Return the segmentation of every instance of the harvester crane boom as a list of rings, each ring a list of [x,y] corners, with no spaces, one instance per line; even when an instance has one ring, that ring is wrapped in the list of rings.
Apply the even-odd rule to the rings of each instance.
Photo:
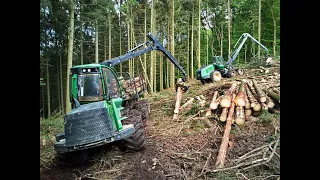
[[[241,39],[242,38],[243,38],[237,49],[229,55],[228,56],[228,62],[227,60],[226,65],[229,65],[235,60],[244,44],[247,39],[248,38],[249,38],[253,41],[259,45],[268,53],[268,49],[253,37],[249,34],[247,33],[243,33],[239,39],[238,40],[234,47],[235,48]]]
[[[149,52],[153,50],[158,50],[164,53],[171,62],[182,72],[184,76],[182,79],[185,83],[186,79],[186,72],[178,62],[175,57],[173,57],[171,53],[160,43],[158,39],[157,39],[149,32],[147,35],[147,36],[150,40],[135,47],[127,52],[126,54],[113,58],[112,59],[103,61],[101,64],[108,66],[112,66],[112,67],[128,60]],[[143,49],[136,51],[136,50],[144,45],[148,46],[147,47]]]

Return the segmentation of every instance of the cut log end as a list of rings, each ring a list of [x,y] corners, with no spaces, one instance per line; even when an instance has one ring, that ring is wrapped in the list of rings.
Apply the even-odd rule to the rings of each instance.
[[[205,115],[207,117],[212,115],[212,112],[210,108],[209,111],[208,109]]]
[[[266,100],[266,97],[260,97],[260,102],[266,102],[267,98]]]
[[[245,99],[237,99],[237,104],[236,105],[240,107],[244,107],[246,104],[246,103]]]
[[[231,104],[230,100],[226,98],[222,98],[220,102],[221,107],[226,108],[224,107],[229,108]]]
[[[245,120],[244,118],[238,117],[235,119],[235,122],[236,124],[241,126],[242,125],[244,124]]]
[[[245,109],[245,114],[246,116],[250,116],[252,114],[252,110],[250,109]]]
[[[255,106],[253,108],[254,111],[260,111],[261,109],[261,105],[259,104],[255,104]]]
[[[276,105],[272,102],[268,102],[267,104],[268,108],[272,108]]]
[[[250,109],[251,108],[251,104],[250,103],[246,103],[245,108],[246,109]]]

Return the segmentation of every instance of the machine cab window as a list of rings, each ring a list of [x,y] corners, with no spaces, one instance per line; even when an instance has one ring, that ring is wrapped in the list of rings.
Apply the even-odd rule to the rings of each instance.
[[[103,99],[102,82],[101,84],[100,74],[99,74],[98,70],[90,68],[83,68],[82,71],[82,73],[78,75],[78,97],[79,101],[98,101]]]
[[[214,56],[212,62],[214,65],[224,65],[224,61],[222,57],[220,56]]]
[[[114,74],[110,69],[104,68],[103,70],[103,74],[106,86],[107,86],[108,93],[111,98],[117,98],[121,97],[120,89],[119,86],[117,78]]]

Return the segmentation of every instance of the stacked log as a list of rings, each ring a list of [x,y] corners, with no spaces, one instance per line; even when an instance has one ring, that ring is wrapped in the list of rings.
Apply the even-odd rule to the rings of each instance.
[[[146,87],[146,83],[145,79],[141,76],[139,76],[129,79],[126,80],[122,78],[119,78],[123,86],[125,94],[125,96],[130,98],[131,97],[136,94],[139,94],[145,92],[147,90]]]

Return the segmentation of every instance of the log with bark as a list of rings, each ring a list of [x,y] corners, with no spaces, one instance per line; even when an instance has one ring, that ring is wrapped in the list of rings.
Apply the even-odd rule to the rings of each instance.
[[[267,112],[268,108],[268,107],[266,103],[261,102],[261,104],[260,102],[262,110],[266,110]]]
[[[260,102],[265,102],[266,100],[265,94],[264,93],[258,86],[257,81],[253,79],[252,82],[257,94],[259,98]]]
[[[244,107],[242,107],[238,106],[237,108],[236,106],[236,116],[235,123],[238,125],[243,125],[245,121]]]
[[[268,96],[266,96],[267,100],[266,99],[266,103],[268,107],[268,108],[272,108],[276,105],[275,104],[272,99]]]
[[[233,83],[235,84],[232,84],[230,88],[226,91],[224,95],[220,101],[221,108],[222,107],[228,107],[228,109],[231,105],[232,97],[235,90],[237,86],[237,83]]]
[[[245,116],[250,116],[252,114],[252,110],[250,109],[245,109]]]
[[[280,91],[278,89],[274,88],[272,88],[272,91],[280,95]]]
[[[245,109],[250,109],[251,107],[251,105],[247,95],[247,92],[245,98],[246,100]]]
[[[217,109],[221,99],[222,99],[223,95],[219,96],[218,98],[216,98],[214,102],[210,103],[210,106],[209,106],[211,110],[213,110]]]
[[[252,93],[253,96],[257,96],[257,94],[255,88],[253,86],[252,81],[248,80],[250,81],[246,81],[247,88],[249,88]]]
[[[181,101],[182,97],[183,90],[182,89],[179,85],[177,88],[176,99],[175,108],[173,118],[173,120],[178,120],[178,115]],[[182,82],[182,80],[180,77],[177,83]]]
[[[261,66],[258,67],[260,68],[265,72],[263,73],[268,74],[270,71],[267,69]]]
[[[241,81],[241,83],[239,87],[238,92],[236,96],[234,102],[235,100],[235,105],[240,107],[244,107],[246,103],[246,95],[245,90],[246,92],[245,88],[244,81]]]
[[[249,88],[246,88],[247,95],[250,102],[250,104],[254,111],[260,111],[261,107],[261,106],[257,100],[255,98],[251,92]],[[245,84],[248,85],[248,83]]]
[[[208,116],[212,115],[212,111],[211,106],[217,98],[218,94],[218,91],[215,91],[213,97],[211,101],[210,106],[207,111],[206,114],[206,116]]]
[[[268,95],[268,96],[272,98],[279,103],[280,103],[280,94],[278,94],[274,92],[269,91],[265,89],[262,90]]]
[[[194,99],[192,96],[188,101],[179,108],[180,113],[181,112],[190,105],[191,105],[191,104],[194,100]]]
[[[217,169],[219,168],[223,168],[225,163],[226,156],[228,148],[230,133],[232,122],[232,121],[234,117],[234,113],[235,105],[234,101],[232,101],[229,109],[227,121],[225,127],[224,134],[222,138],[221,145],[218,154],[217,159],[215,165]]]
[[[224,108],[222,108],[222,112],[221,112],[219,120],[222,122],[225,122],[227,118],[228,108],[226,107]]]

